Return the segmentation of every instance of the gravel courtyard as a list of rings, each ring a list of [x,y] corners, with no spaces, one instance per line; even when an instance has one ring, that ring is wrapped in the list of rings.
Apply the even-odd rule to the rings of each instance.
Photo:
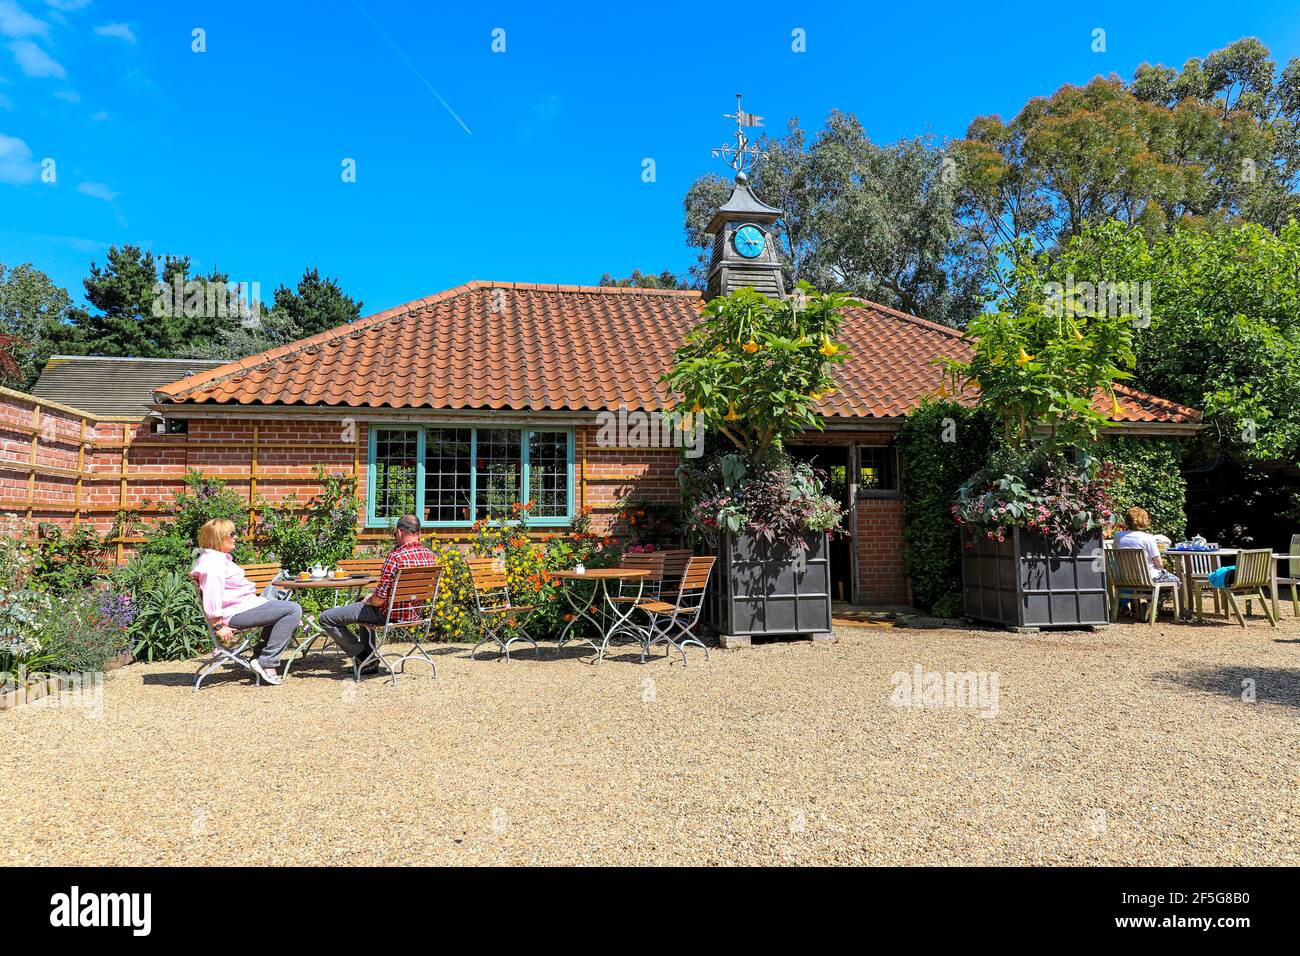
[[[335,657],[318,657],[278,688],[257,688],[243,678],[219,677],[192,693],[193,664],[134,665],[107,676],[100,716],[37,704],[0,713],[0,864],[517,864],[521,863],[1300,864],[1300,625],[1286,609],[1282,627],[1123,625],[1103,634],[1015,635],[1001,632],[842,626],[837,644],[788,643],[693,657],[688,668],[659,659],[643,667],[625,650],[595,668],[569,652],[469,661],[465,647],[440,648],[438,680],[414,663],[396,688],[377,678],[352,686]],[[996,713],[991,706],[901,708],[894,674],[922,671],[997,674]],[[1255,701],[1243,701],[1243,681],[1253,682]]]

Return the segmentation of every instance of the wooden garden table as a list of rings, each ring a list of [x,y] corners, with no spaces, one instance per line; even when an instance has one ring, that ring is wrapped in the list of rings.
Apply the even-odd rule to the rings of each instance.
[[[644,589],[645,580],[651,572],[644,569],[618,568],[595,568],[582,571],[573,570],[550,572],[551,579],[572,583],[590,583],[593,587],[590,595],[585,598],[578,594],[579,588],[567,586],[561,589],[573,612],[573,616],[561,633],[558,647],[562,648],[571,637],[572,629],[581,619],[590,622],[603,639],[599,645],[589,638],[572,638],[588,644],[597,651],[596,663],[602,661],[611,637],[621,630],[636,634],[636,627],[629,622]],[[623,602],[624,611],[620,611],[620,605],[609,592],[609,581],[635,580],[639,583],[635,600]],[[609,607],[609,625],[604,626],[590,613],[601,600]]]
[[[359,598],[361,590],[378,582],[378,576],[366,574],[356,574],[342,577],[310,578],[285,578],[275,582],[276,586],[294,592],[301,591],[324,590],[333,592],[333,606],[338,606],[342,603],[340,599],[346,591],[354,591]],[[292,662],[305,656],[317,639],[327,643],[331,639],[314,617],[305,618],[304,624],[310,635],[304,640],[297,641],[292,647],[293,657],[285,663],[285,674],[287,678]]]

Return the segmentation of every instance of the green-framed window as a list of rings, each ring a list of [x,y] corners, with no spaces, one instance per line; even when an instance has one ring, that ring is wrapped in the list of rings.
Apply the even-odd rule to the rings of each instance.
[[[367,527],[385,527],[405,513],[416,513],[426,527],[467,527],[480,518],[510,516],[512,504],[533,501],[529,523],[538,526],[562,526],[571,521],[574,513],[574,435],[571,429],[512,427],[477,428],[448,425],[424,426],[377,426],[370,427],[369,441],[367,499]]]

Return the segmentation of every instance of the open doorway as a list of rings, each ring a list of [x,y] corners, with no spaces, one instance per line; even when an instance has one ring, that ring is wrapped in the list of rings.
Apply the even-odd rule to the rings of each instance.
[[[793,459],[808,462],[825,474],[827,492],[844,506],[848,515],[848,530],[852,532],[849,472],[851,449],[849,445],[829,446],[799,444],[786,446]],[[830,542],[830,576],[833,601],[851,602],[853,598],[853,562],[852,557],[853,535],[833,535]]]

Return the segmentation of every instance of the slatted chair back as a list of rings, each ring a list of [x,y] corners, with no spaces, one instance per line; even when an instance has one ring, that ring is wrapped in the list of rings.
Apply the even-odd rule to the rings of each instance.
[[[662,552],[664,559],[664,581],[665,587],[676,587],[690,560],[694,553],[689,549],[669,549]]]
[[[626,592],[633,595],[639,593],[644,597],[656,598],[660,595],[664,579],[665,555],[661,552],[624,554],[619,566],[625,569],[643,570],[649,572],[645,577],[620,581],[620,597]]]
[[[1300,557],[1293,557],[1300,556],[1300,534],[1293,534],[1291,538],[1288,553],[1293,556],[1289,564],[1289,576],[1295,578],[1300,578]]]
[[[1114,548],[1108,555],[1112,577],[1111,586],[1115,588],[1141,588],[1150,589],[1153,585],[1151,569],[1145,551],[1131,548]]]
[[[395,608],[402,607],[403,616],[413,616],[417,619],[399,623],[403,627],[424,627],[432,620],[442,568],[438,565],[428,566],[406,567],[397,569],[386,610],[386,623],[390,626],[400,626],[391,620]]]
[[[249,582],[254,584],[260,590],[280,576],[282,566],[278,563],[261,563],[242,566],[245,576]]]
[[[507,574],[503,557],[466,557],[466,562],[469,568],[479,611],[510,606],[510,599]]]
[[[1252,590],[1270,586],[1271,570],[1271,551],[1266,549],[1240,551],[1236,557],[1236,570],[1230,590]]]
[[[1216,570],[1222,565],[1222,556],[1213,553],[1197,552],[1189,552],[1183,556],[1187,570],[1194,577],[1204,577]]]
[[[677,597],[677,607],[692,610],[697,613],[702,606],[708,583],[716,558],[712,556],[691,556],[683,574]]]
[[[364,558],[360,559],[345,559],[337,562],[337,568],[349,574],[363,574],[377,576],[381,571],[384,562],[382,558]]]

